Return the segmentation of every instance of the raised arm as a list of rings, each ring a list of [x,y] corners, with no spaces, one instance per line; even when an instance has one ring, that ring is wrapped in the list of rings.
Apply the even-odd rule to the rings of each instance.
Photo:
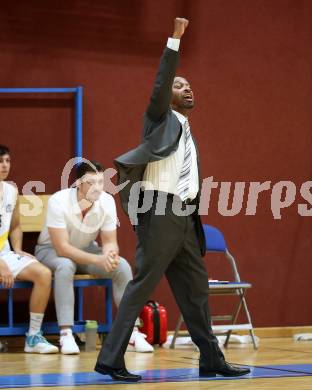
[[[169,109],[172,91],[172,86],[176,71],[179,55],[179,48],[180,40],[184,33],[188,25],[188,20],[181,18],[175,18],[174,23],[174,30],[171,38],[168,39],[167,47],[165,49],[161,58],[160,63],[150,101],[147,109],[146,114],[151,121],[156,122],[162,119]]]

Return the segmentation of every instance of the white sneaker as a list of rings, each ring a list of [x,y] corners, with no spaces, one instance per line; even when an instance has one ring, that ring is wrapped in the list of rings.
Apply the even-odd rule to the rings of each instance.
[[[49,343],[42,334],[42,332],[41,331],[37,333],[32,335],[26,334],[26,338],[24,352],[28,353],[51,354],[60,352],[59,351],[59,349],[55,346]]]
[[[147,336],[144,334],[136,330],[135,329],[132,333],[127,349],[128,352],[140,352],[142,353],[153,352],[154,350],[153,346],[151,345],[145,340]]]
[[[77,345],[73,336],[71,332],[68,332],[68,333],[61,335],[60,339],[61,351],[62,354],[79,354],[80,352],[78,345]]]

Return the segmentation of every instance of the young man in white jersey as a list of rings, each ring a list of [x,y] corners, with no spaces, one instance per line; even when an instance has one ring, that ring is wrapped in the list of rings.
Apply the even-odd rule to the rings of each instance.
[[[18,193],[16,188],[5,181],[9,174],[11,165],[9,148],[0,144],[0,281],[5,288],[11,288],[14,284],[14,279],[34,282],[29,305],[30,309],[30,325],[26,338],[24,351],[28,353],[36,353],[45,354],[58,352],[58,348],[47,341],[43,336],[41,331],[41,327],[51,288],[51,271],[37,261],[35,257],[23,251],[22,250],[22,240],[23,236],[19,219],[19,212]]]
[[[131,269],[126,260],[119,256],[119,250],[117,240],[117,216],[114,198],[103,190],[104,186],[104,169],[99,163],[92,161],[84,161],[79,164],[77,171],[77,187],[61,190],[52,195],[49,200],[46,220],[44,228],[39,237],[35,252],[36,258],[53,271],[54,277],[54,294],[57,318],[60,329],[61,354],[76,354],[80,352],[72,333],[72,328],[74,321],[74,295],[73,280],[75,273],[86,274],[93,274],[113,280],[113,294],[115,303],[118,307],[127,284],[133,279]],[[153,352],[153,347],[145,340],[146,336],[134,326],[128,347],[128,351],[139,352]],[[99,237],[101,246],[94,241]],[[138,319],[135,325],[139,325]]]

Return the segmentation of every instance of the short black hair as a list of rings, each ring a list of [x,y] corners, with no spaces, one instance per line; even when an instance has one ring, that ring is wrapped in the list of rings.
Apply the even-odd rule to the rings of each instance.
[[[0,156],[7,155],[5,154],[10,154],[10,151],[8,147],[4,145],[1,145],[0,143]]]
[[[103,167],[99,162],[91,160],[87,160],[80,163],[77,168],[77,179],[81,179],[86,173],[93,173],[104,172],[104,168]]]

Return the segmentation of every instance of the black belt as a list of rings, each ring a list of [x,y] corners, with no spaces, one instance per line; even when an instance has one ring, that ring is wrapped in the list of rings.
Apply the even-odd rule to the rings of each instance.
[[[176,198],[179,201],[177,202],[181,202],[182,208],[182,210],[185,210],[187,206],[192,205],[197,205],[196,198],[192,199],[189,198],[184,201],[182,201],[180,197],[177,195],[172,193],[168,193],[156,190],[145,190],[147,191],[142,191],[142,195],[144,196],[144,192],[150,191],[154,193],[153,199],[156,200],[158,196],[163,196],[172,201]]]
[[[182,204],[188,205],[193,204],[195,204],[195,199],[191,199],[189,198],[184,201],[182,201]]]
[[[197,198],[192,199],[188,198],[186,200],[182,201],[179,197],[178,195],[170,193],[167,193],[168,198],[171,199],[175,198],[175,197],[179,198],[180,202],[181,200],[182,205],[187,205],[196,204],[195,199]],[[155,193],[158,194],[158,191],[155,190]]]

